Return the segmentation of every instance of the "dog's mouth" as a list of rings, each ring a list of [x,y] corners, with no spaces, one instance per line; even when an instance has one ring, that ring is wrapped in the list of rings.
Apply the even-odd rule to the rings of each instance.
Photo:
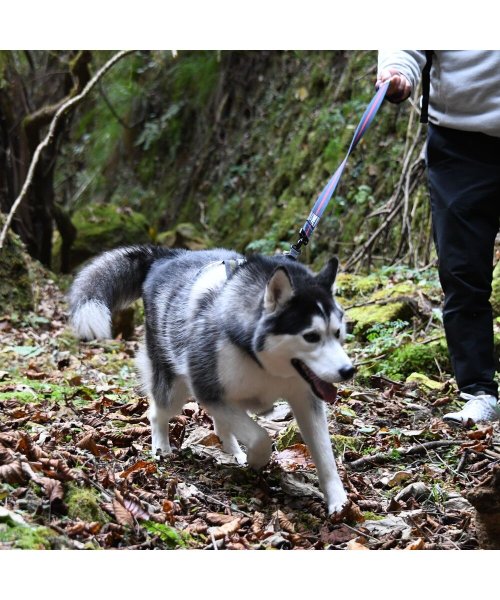
[[[315,395],[327,403],[334,404],[336,400],[337,393],[337,389],[333,384],[323,380],[314,373],[305,363],[298,359],[295,358],[291,360],[292,364],[301,376],[310,386]]]

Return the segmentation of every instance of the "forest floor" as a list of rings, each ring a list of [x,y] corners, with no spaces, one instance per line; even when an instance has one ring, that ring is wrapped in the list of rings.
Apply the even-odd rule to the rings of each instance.
[[[445,381],[435,390],[373,376],[370,389],[352,383],[340,387],[336,406],[328,407],[330,430],[341,475],[353,505],[341,523],[328,519],[314,468],[286,404],[278,404],[273,412],[257,418],[277,442],[270,464],[259,473],[240,466],[222,451],[209,417],[193,400],[171,424],[170,435],[176,449],[170,458],[152,459],[146,399],[139,391],[132,358],[140,342],[116,340],[96,343],[78,343],[68,328],[63,293],[48,279],[42,288],[37,314],[0,316],[0,548],[245,549],[476,549],[478,545],[473,524],[474,509],[463,496],[487,476],[500,458],[500,432],[498,424],[464,429],[452,429],[439,418],[455,406],[453,385]]]

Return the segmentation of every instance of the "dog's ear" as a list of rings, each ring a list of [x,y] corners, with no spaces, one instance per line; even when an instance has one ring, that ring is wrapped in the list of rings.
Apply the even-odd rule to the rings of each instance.
[[[271,313],[282,307],[290,300],[294,293],[293,286],[287,270],[283,267],[278,267],[271,276],[266,287],[264,297],[264,308],[266,312]]]
[[[332,257],[328,262],[323,268],[316,276],[316,280],[318,284],[330,291],[332,290],[334,284],[338,269],[339,262],[337,257]]]

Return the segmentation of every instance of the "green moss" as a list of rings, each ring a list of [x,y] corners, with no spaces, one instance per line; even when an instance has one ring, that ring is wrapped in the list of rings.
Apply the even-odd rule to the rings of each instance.
[[[160,244],[168,247],[185,248],[192,250],[198,250],[208,248],[210,245],[210,240],[202,233],[198,230],[194,224],[190,223],[179,223],[175,228],[158,234],[156,241]]]
[[[407,302],[389,302],[385,304],[372,304],[347,310],[347,314],[348,320],[354,323],[353,333],[360,339],[365,339],[367,331],[378,323],[385,323],[399,320],[408,321],[412,318],[413,311]]]
[[[112,205],[94,205],[80,209],[73,215],[72,221],[77,230],[77,237],[71,249],[71,259],[70,263],[72,268],[98,253],[124,245],[137,244],[150,242],[148,222],[144,216],[127,207],[120,207]],[[54,243],[54,254],[56,261],[59,252],[60,244]]]
[[[397,297],[408,296],[415,294],[416,285],[412,282],[401,282],[391,286],[386,285],[384,288],[374,292],[371,296],[371,300],[380,300]]]
[[[376,520],[383,520],[385,517],[383,515],[379,515],[370,511],[362,511],[362,514],[365,520],[369,520],[371,521]]]
[[[335,285],[337,295],[347,299],[351,299],[360,296],[364,296],[368,295],[381,286],[387,285],[387,278],[375,273],[366,276],[362,276],[346,273],[339,273],[336,280]]]
[[[405,379],[414,372],[423,373],[429,376],[440,377],[440,371],[447,373],[451,373],[451,367],[447,347],[444,342],[434,342],[427,344],[407,344],[397,349],[385,360],[380,363],[379,369],[388,376],[400,380]]]
[[[82,488],[73,484],[69,484],[67,493],[65,498],[68,508],[68,516],[73,519],[79,519],[85,522],[98,522],[105,523],[111,520],[100,507],[101,500],[99,495],[95,490],[88,488]]]
[[[31,550],[52,549],[61,545],[58,534],[45,527],[36,527],[18,523],[11,520],[4,521],[0,523],[0,547],[5,547],[14,549]]]
[[[23,312],[32,310],[34,306],[34,298],[32,282],[33,278],[31,267],[31,260],[28,256],[24,246],[18,237],[9,230],[3,247],[0,251],[0,314],[9,314],[15,311]],[[0,230],[3,226],[4,220],[0,213]]]
[[[89,392],[88,388],[75,386],[68,383],[67,385],[61,384],[49,383],[37,380],[31,380],[27,378],[12,375],[8,382],[9,391],[0,392],[0,400],[14,399],[23,402],[32,402],[45,401],[48,399],[62,404],[70,395],[74,402],[78,407],[88,403],[89,399]]]

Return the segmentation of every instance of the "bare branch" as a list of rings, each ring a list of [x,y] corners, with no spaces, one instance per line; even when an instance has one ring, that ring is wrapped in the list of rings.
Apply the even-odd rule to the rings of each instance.
[[[125,50],[117,53],[97,72],[80,93],[69,100],[59,107],[52,120],[47,135],[38,145],[33,155],[26,178],[20,193],[14,202],[8,214],[0,235],[0,250],[2,249],[5,242],[6,235],[16,211],[26,196],[32,183],[35,170],[39,161],[42,151],[52,142],[56,128],[61,118],[71,109],[77,106],[89,93],[96,84],[111,67],[125,56],[133,52],[132,50]]]

